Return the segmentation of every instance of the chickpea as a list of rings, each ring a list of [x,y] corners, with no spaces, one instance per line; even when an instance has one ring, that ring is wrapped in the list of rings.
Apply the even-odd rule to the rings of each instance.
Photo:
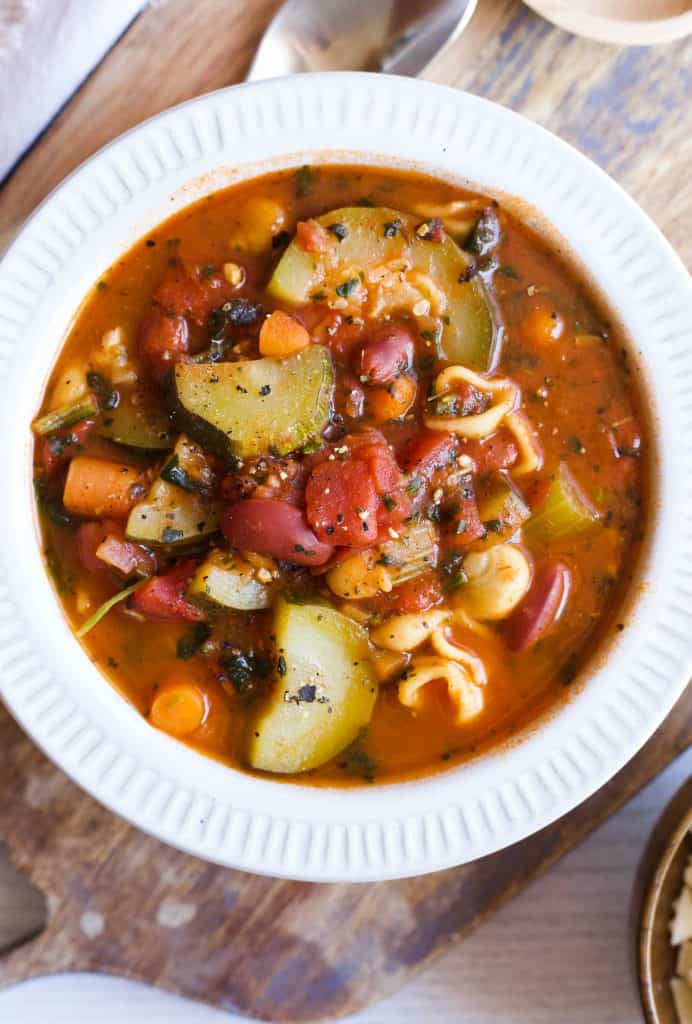
[[[261,253],[271,246],[272,238],[283,229],[286,219],[286,213],[282,206],[273,200],[257,196],[247,200],[241,208],[237,217],[237,226],[230,238],[229,242],[232,248],[254,253]]]
[[[327,573],[326,582],[334,594],[347,600],[362,599],[373,597],[381,592],[388,593],[392,588],[391,576],[386,567],[378,563],[372,550],[355,554],[338,564]]]

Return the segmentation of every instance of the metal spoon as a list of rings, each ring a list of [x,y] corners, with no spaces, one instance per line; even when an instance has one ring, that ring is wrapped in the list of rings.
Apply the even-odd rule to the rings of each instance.
[[[371,70],[411,76],[419,74],[439,52],[458,38],[472,16],[477,0],[287,0],[267,28],[248,74],[248,81],[302,72],[333,70]]]

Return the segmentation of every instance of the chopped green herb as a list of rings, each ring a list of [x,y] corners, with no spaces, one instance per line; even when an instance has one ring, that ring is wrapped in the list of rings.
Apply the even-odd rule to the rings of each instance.
[[[583,454],[586,452],[586,448],[578,437],[573,435],[567,439],[567,445],[569,449],[573,452],[577,454]]]
[[[559,671],[559,676],[563,685],[568,686],[574,681],[581,667],[579,657],[573,652],[563,664]]]
[[[99,405],[102,410],[112,410],[118,406],[120,399],[119,392],[111,387],[110,383],[101,374],[91,371],[86,374],[87,383],[91,391],[95,394],[98,399]]]
[[[384,494],[382,497],[382,502],[384,506],[387,511],[391,511],[397,507],[397,502],[388,494]]]
[[[209,637],[210,633],[210,628],[206,623],[198,622],[193,624],[187,632],[177,640],[176,653],[178,658],[185,660],[192,658],[199,650]]]
[[[424,482],[419,477],[413,477],[409,482],[406,488],[407,494],[412,497],[416,495],[420,490]]]
[[[509,278],[519,280],[520,276],[516,269],[510,264],[506,264],[499,267],[498,268],[497,272],[503,276]]]
[[[314,168],[309,165],[304,165],[296,171],[295,180],[296,194],[298,198],[305,198],[314,190],[317,180],[317,173]]]
[[[343,298],[348,298],[360,283],[358,278],[352,278],[343,282],[336,287],[336,291],[337,295]]]
[[[182,530],[170,526],[166,526],[161,535],[162,543],[174,543],[182,538],[184,534]]]
[[[391,238],[395,236],[401,228],[402,224],[402,220],[397,219],[387,222],[384,225],[383,233],[386,238]]]
[[[69,526],[72,522],[72,518],[65,509],[59,497],[53,496],[47,493],[45,481],[43,478],[36,478],[34,482],[35,492],[38,505],[43,514],[54,524],[60,526]]]
[[[322,290],[318,290],[310,296],[312,302],[318,303],[326,301],[326,293]]]

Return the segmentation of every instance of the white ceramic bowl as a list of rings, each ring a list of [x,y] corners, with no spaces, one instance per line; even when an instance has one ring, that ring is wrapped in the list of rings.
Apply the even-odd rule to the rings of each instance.
[[[462,863],[509,845],[563,815],[613,776],[659,725],[686,684],[692,664],[692,495],[692,289],[688,275],[660,233],[620,188],[584,157],[539,127],[486,100],[422,82],[359,73],[299,77],[240,86],[199,98],[160,115],[112,143],[67,179],[34,214],[0,264],[0,436],[4,437],[3,499],[0,503],[0,692],[10,710],[47,754],[97,799],[144,830],[203,858],[252,871],[309,880],[372,880],[422,873]],[[644,571],[645,584],[627,628],[575,699],[522,741],[423,781],[333,791],[280,783],[236,773],[153,730],[100,675],[68,629],[41,562],[31,483],[30,422],[74,311],[99,274],[133,242],[175,210],[209,191],[264,169],[316,159],[338,161],[347,153],[357,161],[421,165],[433,172],[518,196],[543,211],[598,280],[625,324],[654,384],[652,392],[660,458],[659,511]]]

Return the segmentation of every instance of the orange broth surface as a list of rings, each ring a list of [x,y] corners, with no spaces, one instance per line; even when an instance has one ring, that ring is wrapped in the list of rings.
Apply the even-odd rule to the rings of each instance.
[[[56,409],[56,397],[69,393],[72,367],[87,377],[101,410],[84,421],[43,435],[36,442],[36,473],[45,557],[66,615],[75,630],[109,597],[149,574],[164,575],[185,561],[195,568],[212,545],[228,549],[232,540],[220,533],[185,550],[144,545],[144,563],[128,573],[98,560],[86,523],[123,544],[128,510],[145,491],[171,452],[138,450],[101,437],[111,404],[140,386],[160,410],[169,410],[170,365],[205,352],[212,330],[207,317],[234,296],[260,306],[254,322],[224,327],[222,361],[259,358],[258,337],[267,314],[280,307],[306,327],[312,344],[328,347],[336,376],[330,423],[307,451],[236,463],[213,452],[208,462],[213,498],[225,508],[251,498],[287,502],[305,514],[305,481],[329,452],[370,428],[380,433],[412,506],[403,525],[388,508],[378,511],[379,543],[416,521],[429,521],[438,535],[435,559],[423,574],[367,598],[337,596],[326,583],[325,568],[364,546],[339,545],[324,565],[292,567],[282,558],[271,569],[274,592],[316,596],[371,630],[389,617],[464,607],[464,557],[502,542],[518,545],[536,578],[559,565],[569,584],[545,629],[526,648],[512,649],[506,619],[453,621],[447,637],[483,662],[482,710],[463,720],[443,679],[428,683],[416,707],[401,703],[398,685],[420,655],[431,657],[429,643],[379,669],[379,691],[371,718],[347,748],[293,781],[334,785],[397,781],[433,772],[516,735],[566,698],[600,646],[622,628],[622,600],[634,575],[647,521],[650,442],[640,386],[620,331],[560,251],[493,200],[419,174],[343,165],[276,172],[206,197],[161,224],[104,273],[78,313],[47,387],[40,414]],[[520,390],[519,407],[530,425],[540,464],[516,477],[511,462],[478,472],[479,443],[451,433],[451,461],[416,487],[416,442],[443,433],[423,430],[422,418],[434,400],[434,381],[446,361],[434,344],[442,325],[432,309],[405,307],[374,316],[319,289],[299,307],[271,299],[265,286],[298,225],[336,208],[386,206],[414,216],[434,245],[441,229],[430,210],[440,210],[442,229],[463,247],[484,208],[501,228],[497,245],[468,257],[468,279],[481,283],[495,321],[496,338],[491,376],[509,378]],[[187,744],[240,770],[251,771],[245,751],[263,701],[283,685],[274,644],[272,610],[195,612],[169,621],[139,605],[142,588],[110,611],[81,641],[95,665],[146,719],[151,717],[153,702],[174,684],[191,685],[201,697],[201,721],[172,730]],[[111,515],[103,504],[76,513],[63,502],[66,474],[74,457],[88,455],[141,470],[142,484]],[[585,529],[535,535],[527,528],[563,466],[593,520]],[[409,338],[415,357],[382,385],[362,377],[356,361],[383,325],[395,323]],[[512,532],[485,521],[478,532],[469,527],[485,497],[507,483],[521,498],[527,518]],[[103,356],[102,337],[119,327],[123,350],[119,375]],[[403,375],[411,404],[398,415],[384,396],[397,397]],[[492,434],[508,460],[516,442],[504,426]],[[184,346],[165,352],[171,324],[182,324]],[[224,265],[241,267],[242,283],[230,284]],[[483,397],[470,391],[471,413],[480,411]],[[351,450],[332,459],[335,467],[352,457]],[[462,511],[453,495],[466,486]],[[173,444],[181,430],[174,417]],[[227,651],[236,659],[228,671]]]

